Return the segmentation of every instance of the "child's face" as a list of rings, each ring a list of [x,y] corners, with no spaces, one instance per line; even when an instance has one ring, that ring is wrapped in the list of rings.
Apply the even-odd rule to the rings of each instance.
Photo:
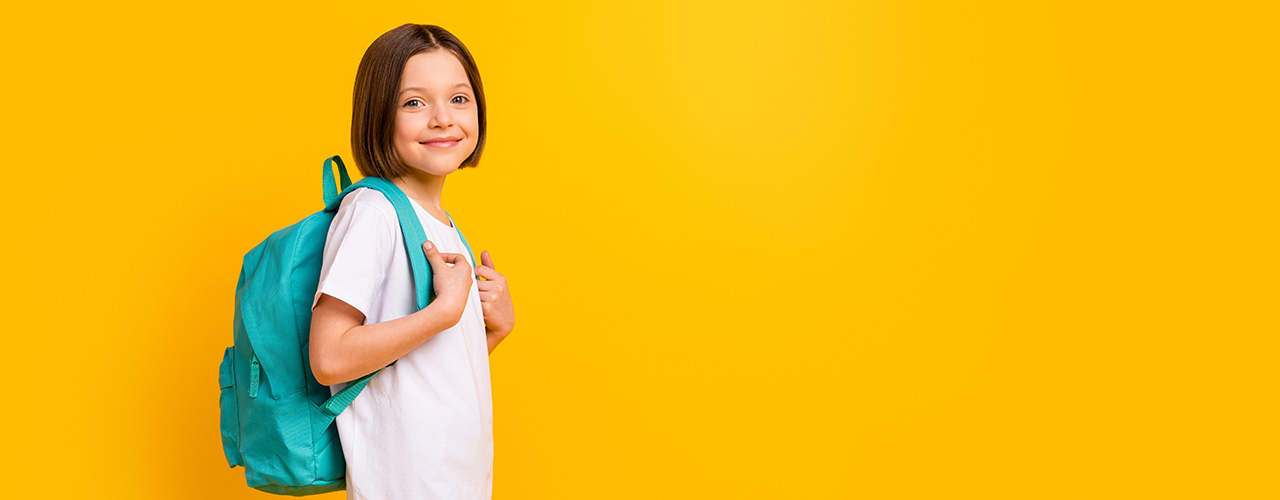
[[[439,49],[413,55],[407,61],[401,82],[395,118],[394,146],[398,155],[408,166],[435,175],[445,175],[454,171],[476,149],[478,138],[478,112],[466,72],[460,61],[448,50]],[[457,139],[457,142],[432,144],[428,142],[443,137]]]

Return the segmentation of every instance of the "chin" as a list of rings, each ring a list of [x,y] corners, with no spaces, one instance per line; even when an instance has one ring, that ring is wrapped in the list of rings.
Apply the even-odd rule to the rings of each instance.
[[[462,160],[455,163],[447,163],[443,165],[437,163],[427,164],[426,166],[418,165],[413,165],[415,169],[434,175],[440,176],[449,174],[457,170]]]

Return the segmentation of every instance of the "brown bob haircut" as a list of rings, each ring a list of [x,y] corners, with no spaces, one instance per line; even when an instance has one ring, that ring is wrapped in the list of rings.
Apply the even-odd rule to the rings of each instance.
[[[477,106],[479,135],[474,152],[462,162],[459,168],[474,167],[478,164],[486,141],[486,105],[480,76],[476,65],[466,46],[451,33],[439,26],[409,23],[382,34],[366,49],[358,68],[354,88],[351,136],[353,156],[362,176],[371,177],[396,178],[411,172],[411,168],[400,159],[394,148],[394,122],[398,107],[399,87],[408,58],[416,54],[441,49],[448,50],[456,56],[468,75]]]

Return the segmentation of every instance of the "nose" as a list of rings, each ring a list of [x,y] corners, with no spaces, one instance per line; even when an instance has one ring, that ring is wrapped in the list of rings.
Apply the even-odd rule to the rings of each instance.
[[[435,106],[430,113],[429,127],[437,127],[446,129],[453,124],[452,112],[447,105],[443,106]]]

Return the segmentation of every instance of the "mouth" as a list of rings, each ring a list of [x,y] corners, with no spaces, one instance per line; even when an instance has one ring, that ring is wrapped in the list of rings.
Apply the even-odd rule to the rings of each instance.
[[[447,141],[432,141],[420,143],[424,145],[437,148],[449,148],[457,145],[461,141],[457,140],[451,140]]]

